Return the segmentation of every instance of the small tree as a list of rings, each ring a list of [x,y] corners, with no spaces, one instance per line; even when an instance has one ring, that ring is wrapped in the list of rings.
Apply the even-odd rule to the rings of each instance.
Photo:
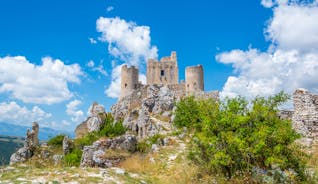
[[[281,120],[277,115],[279,106],[289,98],[285,93],[280,93],[272,97],[267,98],[257,97],[250,104],[246,99],[239,97],[231,99],[227,99],[223,102],[216,102],[212,100],[196,100],[191,96],[180,101],[175,112],[176,117],[174,122],[178,127],[185,126],[195,130],[192,140],[192,148],[189,155],[192,160],[208,172],[219,173],[230,178],[237,174],[244,174],[251,173],[253,168],[258,168],[271,171],[274,167],[283,170],[293,169],[297,174],[298,179],[304,179],[304,169],[305,165],[301,152],[293,143],[299,136],[292,128],[290,120]]]

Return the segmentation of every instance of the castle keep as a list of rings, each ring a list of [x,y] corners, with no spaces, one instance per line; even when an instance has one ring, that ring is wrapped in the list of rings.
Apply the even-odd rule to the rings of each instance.
[[[172,52],[170,57],[164,57],[159,61],[161,62],[151,59],[149,59],[147,63],[147,84],[151,85],[152,84],[178,84],[178,69],[176,52]]]
[[[152,59],[147,60],[147,85],[164,85],[169,86],[170,89],[179,90],[183,91],[187,93],[195,93],[204,91],[204,78],[203,69],[202,65],[194,66],[187,67],[185,71],[185,76],[186,80],[179,83],[179,71],[177,61],[177,55],[175,51],[173,51],[170,56],[161,58],[159,61]],[[121,70],[121,90],[120,99],[130,94],[135,90],[143,86],[139,81],[138,74],[138,70],[135,66],[127,67],[127,65],[124,65]]]

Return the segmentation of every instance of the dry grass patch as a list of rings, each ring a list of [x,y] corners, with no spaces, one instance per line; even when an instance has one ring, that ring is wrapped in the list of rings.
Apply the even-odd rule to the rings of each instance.
[[[159,152],[157,153],[140,154],[136,154],[125,160],[125,161],[121,162],[119,166],[129,172],[136,173],[142,176],[147,182],[152,183],[164,183],[162,184],[169,183],[179,184],[196,183],[202,183],[202,180],[197,180],[198,171],[197,167],[193,165],[185,158],[184,153],[176,153],[176,146],[171,146],[167,147],[161,147]],[[176,155],[176,159],[172,160],[173,161],[169,160],[169,155]]]

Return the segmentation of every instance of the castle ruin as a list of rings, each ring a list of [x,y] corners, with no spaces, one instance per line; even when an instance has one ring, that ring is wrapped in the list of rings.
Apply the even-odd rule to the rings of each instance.
[[[147,85],[165,85],[174,90],[180,90],[185,92],[188,94],[199,93],[204,91],[204,76],[203,69],[202,65],[194,66],[190,66],[186,68],[185,72],[185,76],[186,80],[179,83],[179,71],[177,61],[177,55],[175,51],[172,51],[170,56],[161,58],[159,61],[152,59],[147,60]],[[120,99],[130,94],[135,90],[143,86],[139,80],[138,73],[139,73],[138,69],[134,66],[128,67],[127,65],[123,65],[121,72],[121,88]]]

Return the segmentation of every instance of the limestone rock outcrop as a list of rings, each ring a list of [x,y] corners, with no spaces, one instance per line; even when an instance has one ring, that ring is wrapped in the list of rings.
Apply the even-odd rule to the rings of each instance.
[[[33,122],[32,125],[32,131],[31,131],[28,129],[27,128],[26,138],[25,140],[24,147],[20,148],[18,151],[11,155],[10,160],[10,165],[17,163],[26,161],[27,160],[33,156],[34,151],[39,144],[38,134],[39,132],[39,126],[37,122]]]
[[[96,102],[95,102],[90,106],[89,111],[89,115],[90,117],[97,116],[101,113],[105,113],[105,108],[101,105],[100,105]]]
[[[76,138],[78,138],[82,137],[88,133],[89,132],[97,131],[100,130],[101,126],[103,123],[102,115],[105,114],[105,110],[103,106],[98,104],[98,103],[95,102],[90,106],[89,111],[89,116],[86,121],[83,122],[77,126],[75,130]]]
[[[65,136],[64,137],[62,144],[63,151],[64,155],[66,155],[71,152],[72,147],[72,143],[68,136],[67,135]]]
[[[116,104],[111,107],[112,114],[116,121],[122,119],[124,126],[138,135],[138,139],[143,139],[154,135],[159,133],[162,134],[168,133],[170,129],[171,131],[172,114],[175,104],[178,100],[187,95],[186,91],[182,85],[164,85],[155,84],[151,85],[144,85],[119,100]],[[210,98],[219,99],[219,92],[198,92],[190,94],[200,98]]]
[[[32,149],[25,147],[21,147],[23,148],[18,149],[17,153],[16,151],[12,156],[11,154],[10,161],[10,165],[21,162],[24,162],[31,158],[33,155],[33,150],[30,150]]]
[[[81,167],[110,167],[115,166],[121,161],[126,158],[121,154],[117,154],[117,153],[122,152],[133,152],[136,150],[137,142],[136,136],[132,135],[124,135],[114,138],[107,138],[101,139],[93,143],[93,145],[84,147],[81,162]]]
[[[80,138],[84,136],[88,133],[87,122],[88,121],[85,121],[83,122],[77,126],[75,130],[75,134],[76,138]]]

